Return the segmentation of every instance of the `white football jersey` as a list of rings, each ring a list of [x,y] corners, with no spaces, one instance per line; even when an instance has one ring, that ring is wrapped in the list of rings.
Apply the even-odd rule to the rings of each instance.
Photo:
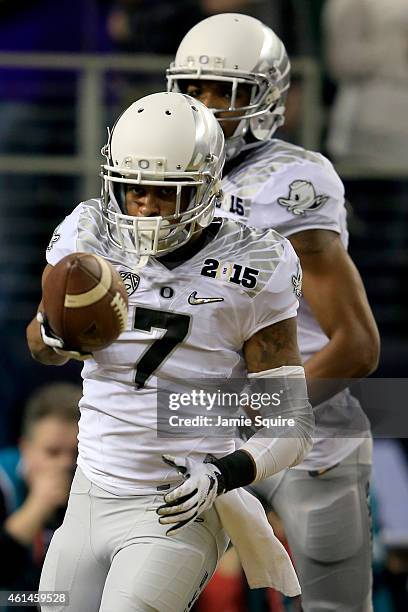
[[[329,160],[319,153],[308,151],[298,146],[276,139],[272,139],[247,153],[223,179],[222,186],[225,195],[219,213],[225,217],[239,219],[251,226],[262,229],[272,228],[286,237],[304,230],[319,229],[331,230],[339,234],[346,249],[348,242],[344,188],[341,181]],[[360,438],[323,438],[315,441],[314,447],[305,460],[298,468],[323,469],[335,464],[345,457],[361,442]],[[298,316],[298,341],[302,356],[305,361],[327,344],[328,338],[311,312],[305,300],[301,298]],[[337,415],[343,414],[343,422],[347,424],[350,415],[358,411],[366,426],[365,435],[369,429],[368,420],[364,417],[357,400],[346,390],[329,400]],[[326,403],[315,410],[316,422],[324,427],[325,415],[329,417],[331,412]]]
[[[84,395],[80,402],[79,453],[78,463],[88,478],[106,490],[122,495],[155,492],[158,486],[177,481],[177,473],[162,462],[161,454],[188,455],[202,460],[208,452],[220,457],[236,449],[234,441],[212,436],[197,438],[159,438],[156,431],[157,405],[157,389],[180,379],[185,381],[204,378],[241,378],[247,376],[242,351],[243,343],[264,327],[296,315],[298,304],[297,295],[300,272],[298,258],[289,242],[273,230],[255,230],[237,222],[225,219],[214,222],[210,229],[216,236],[189,259],[170,270],[157,259],[151,257],[145,267],[135,270],[131,255],[123,253],[109,242],[102,220],[99,200],[91,200],[79,205],[56,229],[47,250],[47,262],[54,265],[63,257],[72,252],[90,252],[102,256],[112,263],[122,276],[129,294],[129,311],[127,328],[113,344],[85,362],[83,367]]]

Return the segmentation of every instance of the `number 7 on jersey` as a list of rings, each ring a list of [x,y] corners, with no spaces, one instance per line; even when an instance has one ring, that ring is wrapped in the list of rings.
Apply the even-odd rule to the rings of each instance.
[[[138,306],[135,310],[133,329],[150,333],[157,329],[165,331],[163,336],[154,340],[152,344],[143,354],[136,365],[135,384],[138,389],[143,388],[147,380],[161,365],[170,355],[176,346],[186,338],[189,332],[191,317],[190,315],[152,309]]]

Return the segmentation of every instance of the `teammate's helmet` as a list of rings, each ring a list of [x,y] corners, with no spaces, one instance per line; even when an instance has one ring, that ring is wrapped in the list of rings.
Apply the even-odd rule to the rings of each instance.
[[[239,115],[225,119],[225,109],[211,109],[216,114],[223,113],[222,120],[240,121],[232,137],[226,140],[227,157],[233,157],[243,150],[270,138],[276,129],[284,123],[285,102],[290,82],[290,63],[283,43],[271,29],[255,18],[240,14],[219,14],[201,21],[188,32],[180,44],[174,61],[167,71],[168,91],[183,91],[186,81],[198,79],[231,82],[231,102],[228,111],[241,111]],[[235,103],[238,84],[250,85],[251,96],[248,106],[236,108]]]
[[[108,161],[102,168],[102,212],[110,240],[118,248],[141,257],[141,265],[147,262],[146,256],[164,254],[184,245],[195,231],[208,225],[212,220],[217,199],[221,197],[220,179],[225,158],[223,133],[213,114],[202,104],[189,96],[178,93],[157,93],[140,99],[127,108],[118,119],[109,135],[108,143],[102,150]],[[159,216],[142,217],[128,215],[125,203],[125,194],[127,185],[137,185],[175,187],[176,203],[174,214],[165,217]],[[182,192],[188,190],[188,210],[181,211]]]

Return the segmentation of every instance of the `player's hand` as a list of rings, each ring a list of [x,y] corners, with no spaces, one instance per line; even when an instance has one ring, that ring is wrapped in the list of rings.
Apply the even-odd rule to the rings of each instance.
[[[36,318],[40,325],[41,336],[45,345],[53,349],[56,353],[69,359],[73,359],[83,361],[92,357],[92,354],[84,353],[77,351],[73,351],[66,348],[63,339],[56,335],[52,330],[49,324],[45,313],[37,312]]]
[[[164,496],[165,504],[157,508],[157,513],[160,517],[159,522],[164,525],[171,525],[166,535],[174,535],[186,526],[192,523],[198,515],[207,510],[212,506],[217,496],[225,491],[224,480],[220,471],[214,464],[197,462],[184,457],[175,457],[167,455],[162,455],[163,461],[183,475],[186,481]]]

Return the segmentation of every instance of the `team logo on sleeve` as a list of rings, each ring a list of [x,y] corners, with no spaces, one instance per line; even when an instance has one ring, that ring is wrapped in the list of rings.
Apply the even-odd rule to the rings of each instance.
[[[135,292],[138,287],[140,282],[140,278],[137,274],[130,272],[120,271],[119,273],[121,277],[126,289],[129,296],[130,296]]]
[[[292,282],[294,293],[299,300],[302,296],[302,270],[300,266],[300,263],[298,262],[296,274],[292,275]]]
[[[46,249],[47,252],[51,251],[51,250],[56,242],[61,238],[61,236],[58,232],[61,225],[61,223],[54,231],[50,241]]]
[[[288,209],[288,211],[296,215],[303,215],[308,210],[315,210],[323,206],[330,197],[326,195],[316,195],[315,189],[312,183],[304,180],[295,180],[289,186],[289,194],[287,198],[278,198],[278,203]]]

